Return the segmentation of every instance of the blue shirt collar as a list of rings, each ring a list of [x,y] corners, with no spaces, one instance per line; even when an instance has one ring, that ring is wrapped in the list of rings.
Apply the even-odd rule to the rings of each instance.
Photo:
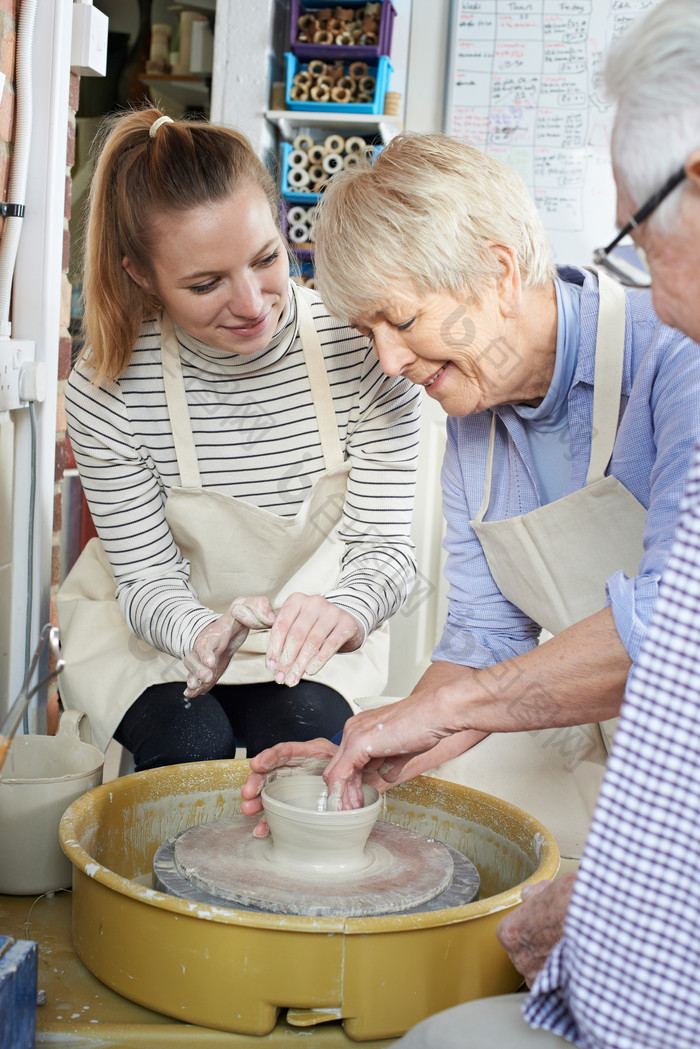
[[[568,398],[577,364],[580,335],[580,314],[581,288],[579,283],[557,278],[555,284],[557,307],[557,336],[555,366],[549,388],[541,403],[536,407],[514,404],[514,410],[527,424],[540,431],[558,429],[566,420],[568,413]]]

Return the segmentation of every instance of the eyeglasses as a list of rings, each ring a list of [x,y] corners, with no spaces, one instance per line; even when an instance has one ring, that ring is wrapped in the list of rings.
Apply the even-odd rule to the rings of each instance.
[[[651,283],[651,276],[640,268],[631,264],[619,256],[613,256],[612,253],[623,239],[627,236],[652,214],[669,195],[687,176],[684,165],[670,177],[660,190],[651,196],[633,216],[606,247],[595,250],[593,257],[594,263],[603,269],[620,282],[631,287],[649,287]]]

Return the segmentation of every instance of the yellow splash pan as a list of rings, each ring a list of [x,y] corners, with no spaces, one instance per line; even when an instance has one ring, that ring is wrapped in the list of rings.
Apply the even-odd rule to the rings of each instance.
[[[347,1036],[360,1041],[398,1036],[429,1015],[461,1002],[517,989],[522,981],[497,941],[494,929],[505,913],[519,902],[522,884],[555,876],[560,856],[553,836],[535,817],[502,800],[461,785],[422,776],[387,793],[387,819],[435,838],[463,852],[478,868],[481,878],[481,897],[471,904],[418,914],[354,918],[270,914],[196,903],[166,895],[151,888],[153,855],[164,840],[194,825],[240,812],[240,788],[249,770],[246,761],[232,760],[172,766],[127,776],[89,791],[67,809],[58,831],[62,848],[73,864],[73,942],[81,960],[103,983],[130,1000],[184,1021],[235,1033],[262,1035],[273,1030],[281,1009],[291,1025],[305,1027],[329,1020],[342,1020]]]

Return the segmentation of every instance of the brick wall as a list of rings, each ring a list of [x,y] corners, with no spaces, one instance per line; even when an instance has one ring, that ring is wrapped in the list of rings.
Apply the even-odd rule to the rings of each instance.
[[[16,42],[16,18],[20,0],[0,0],[0,71],[6,75],[5,85],[0,101],[0,191],[3,200],[7,200],[7,193],[10,169],[10,162],[14,132],[15,101],[14,86],[14,73]]]
[[[57,418],[52,570],[51,587],[52,598],[58,585],[60,568],[59,560],[61,519],[61,495],[60,483],[63,476],[66,452],[66,431],[64,401],[65,382],[70,369],[71,341],[69,333],[71,288],[67,278],[69,243],[68,221],[70,216],[71,190],[70,170],[73,164],[75,147],[75,113],[77,109],[80,78],[71,72],[69,110],[66,115],[67,135],[64,223],[64,245],[62,267],[62,296],[59,338],[59,364],[57,380]],[[15,106],[15,63],[17,19],[21,0],[0,0],[0,70],[7,76],[0,101],[0,199],[7,200],[14,136]],[[49,697],[50,726],[55,725],[57,714],[57,695]],[[52,600],[51,619],[56,623],[55,610]],[[37,11],[37,18],[41,18],[41,2]],[[48,376],[48,389],[52,389],[52,379]],[[0,236],[3,222],[0,218]]]

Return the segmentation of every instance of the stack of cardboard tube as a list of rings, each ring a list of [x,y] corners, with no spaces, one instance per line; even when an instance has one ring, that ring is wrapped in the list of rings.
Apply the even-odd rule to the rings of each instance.
[[[297,43],[313,43],[322,46],[334,45],[347,46],[377,46],[381,13],[381,2],[366,3],[362,8],[347,8],[339,7],[304,12],[300,15],[297,25]]]
[[[341,169],[357,164],[360,157],[372,149],[361,136],[352,136],[346,139],[338,134],[328,135],[323,143],[314,141],[311,136],[300,134],[293,141],[293,148],[288,155],[287,183],[289,190],[298,193],[311,193],[318,194],[331,176]]]
[[[369,104],[373,103],[376,84],[376,78],[370,74],[368,64],[361,61],[350,63],[347,69],[342,61],[326,63],[319,59],[314,59],[294,75],[290,94],[292,101],[299,102],[335,103],[339,105],[356,104]]]

